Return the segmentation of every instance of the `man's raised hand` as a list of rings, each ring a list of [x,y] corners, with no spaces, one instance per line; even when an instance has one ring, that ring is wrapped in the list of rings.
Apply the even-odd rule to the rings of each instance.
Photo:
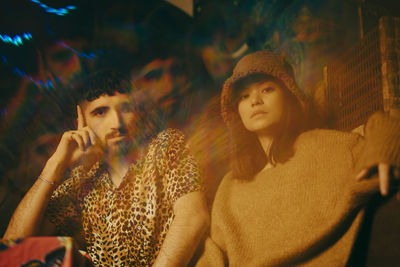
[[[103,153],[103,151],[99,145],[96,145],[96,136],[92,129],[86,125],[85,119],[82,110],[78,104],[77,109],[77,129],[75,130],[66,131],[63,135],[59,144],[55,152],[52,156],[51,159],[62,166],[63,169],[66,169],[77,164],[75,163],[80,163],[84,165],[84,167],[89,167],[99,159]]]

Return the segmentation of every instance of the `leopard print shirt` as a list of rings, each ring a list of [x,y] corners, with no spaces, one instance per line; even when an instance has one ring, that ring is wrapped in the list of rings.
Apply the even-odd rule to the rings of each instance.
[[[70,177],[56,189],[51,198],[45,216],[56,226],[58,235],[66,235],[73,236],[90,255],[95,266],[150,266],[155,260],[174,217],[173,203],[184,194],[201,190],[198,167],[185,144],[183,134],[177,130],[168,129],[157,136],[149,145],[146,153],[136,163],[131,165],[122,183],[117,189],[114,185],[103,165],[98,163],[88,172],[84,173],[81,167],[75,168],[72,172]]]

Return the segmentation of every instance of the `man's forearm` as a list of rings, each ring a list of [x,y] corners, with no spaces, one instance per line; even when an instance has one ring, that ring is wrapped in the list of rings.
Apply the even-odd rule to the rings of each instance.
[[[174,221],[172,223],[156,260],[153,266],[186,266],[189,262],[209,225],[209,217],[207,208],[202,193],[198,192],[194,192],[182,197],[177,204]]]
[[[12,217],[5,233],[4,238],[9,239],[22,238],[40,234],[39,232],[43,219],[43,215],[48,203],[50,197],[54,189],[64,172],[64,168],[59,163],[55,162],[50,159],[47,163],[40,176],[43,179],[37,179],[36,181],[19,204]]]

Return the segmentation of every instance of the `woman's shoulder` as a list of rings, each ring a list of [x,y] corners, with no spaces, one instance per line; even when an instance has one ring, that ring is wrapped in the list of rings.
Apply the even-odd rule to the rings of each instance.
[[[343,131],[332,129],[313,129],[304,132],[300,134],[296,140],[296,143],[307,142],[320,142],[324,143],[331,142],[337,143],[335,142],[342,142],[347,140],[349,141],[353,141],[358,139],[362,136],[355,132]]]
[[[328,129],[314,129],[302,133],[298,137],[295,142],[294,146],[296,151],[309,151],[325,153],[332,153],[336,151],[340,153],[351,151],[353,147],[357,145],[363,137],[357,133]]]

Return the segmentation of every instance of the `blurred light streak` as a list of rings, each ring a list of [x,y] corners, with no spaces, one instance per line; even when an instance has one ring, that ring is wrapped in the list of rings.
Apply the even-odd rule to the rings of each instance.
[[[0,40],[1,40],[5,43],[9,43],[15,45],[15,46],[19,46],[23,44],[23,40],[31,40],[32,38],[32,37],[31,33],[23,33],[21,37],[21,35],[16,35],[13,37],[10,36],[6,34],[0,34]]]
[[[77,6],[69,5],[64,8],[54,8],[50,7],[45,4],[42,3],[38,0],[29,0],[32,2],[37,4],[45,10],[46,12],[54,14],[61,16],[63,16],[69,13],[69,10],[75,10]]]
[[[11,71],[21,77],[26,78],[31,81],[40,89],[46,88],[47,89],[54,89],[54,85],[52,80],[49,77],[46,82],[40,79],[36,79],[31,76],[27,74],[23,71],[16,67],[14,67]],[[60,78],[56,77],[53,79],[57,82],[61,82]]]
[[[60,41],[56,43],[68,49],[80,57],[81,57],[89,59],[93,59],[97,57],[98,56],[94,53],[93,52],[87,53],[80,52],[69,46],[65,43],[61,41]]]

